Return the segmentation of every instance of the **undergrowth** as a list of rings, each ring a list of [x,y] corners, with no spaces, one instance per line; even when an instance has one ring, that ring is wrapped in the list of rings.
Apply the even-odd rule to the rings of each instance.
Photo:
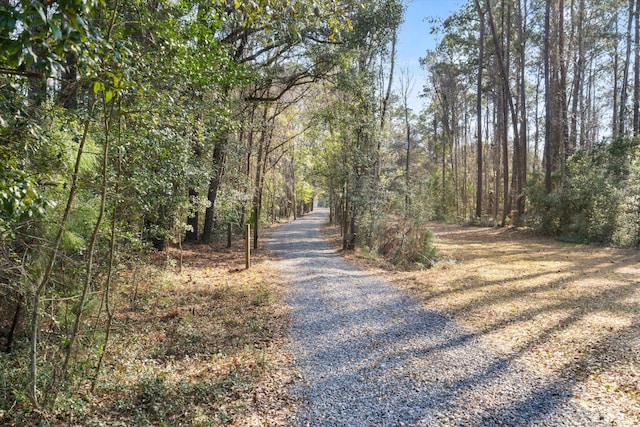
[[[96,366],[74,367],[74,388],[59,390],[54,408],[46,412],[33,411],[25,392],[27,374],[17,367],[29,365],[17,362],[28,358],[27,343],[24,337],[10,354],[0,354],[0,425],[172,426],[181,425],[197,426],[242,425],[248,413],[257,412],[256,391],[266,387],[264,383],[282,361],[278,359],[278,342],[286,317],[282,307],[279,280],[263,253],[254,254],[253,268],[244,271],[240,247],[228,252],[215,252],[207,245],[185,247],[182,273],[167,266],[165,255],[158,256],[156,264],[143,267],[145,279],[135,283],[122,283],[114,295],[114,321],[102,368],[97,378],[92,375]],[[53,375],[43,370],[40,375]],[[174,258],[179,255],[174,252],[169,255]]]

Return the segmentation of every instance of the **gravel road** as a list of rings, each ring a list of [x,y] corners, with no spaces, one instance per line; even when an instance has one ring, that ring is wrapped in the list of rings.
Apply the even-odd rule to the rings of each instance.
[[[290,391],[299,403],[298,412],[288,421],[293,426],[607,426],[600,414],[579,404],[572,391],[573,385],[558,378],[539,375],[518,361],[517,355],[501,356],[483,344],[473,332],[447,320],[436,312],[427,310],[402,291],[388,283],[358,269],[341,258],[320,235],[319,228],[327,219],[328,211],[318,211],[282,227],[272,235],[268,247],[277,251],[283,274],[291,285],[287,303],[292,307],[290,351],[302,376]]]

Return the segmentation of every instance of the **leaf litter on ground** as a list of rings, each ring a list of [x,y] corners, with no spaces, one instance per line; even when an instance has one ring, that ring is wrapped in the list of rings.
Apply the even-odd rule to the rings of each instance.
[[[236,242],[230,250],[204,245],[185,245],[182,251],[183,266],[179,273],[173,260],[180,258],[179,250],[172,247],[168,255],[158,255],[154,266],[149,266],[138,286],[136,300],[132,301],[134,291],[129,287],[120,289],[115,325],[116,333],[109,346],[104,368],[90,401],[94,402],[85,414],[70,414],[65,418],[72,424],[106,423],[110,425],[235,425],[240,426],[284,424],[290,405],[285,390],[292,377],[289,359],[281,350],[288,319],[284,298],[285,288],[268,252],[263,250],[254,251],[252,268],[245,271],[242,242]]]
[[[401,270],[378,259],[373,261],[370,253],[341,253],[350,260],[406,290],[427,307],[468,328],[491,346],[513,360],[522,361],[542,375],[558,375],[572,384],[574,397],[586,406],[599,408],[601,414],[614,425],[640,425],[640,251],[562,242],[522,230],[507,228],[484,228],[432,223],[441,262],[430,269]],[[323,232],[339,248],[339,229],[327,226]]]

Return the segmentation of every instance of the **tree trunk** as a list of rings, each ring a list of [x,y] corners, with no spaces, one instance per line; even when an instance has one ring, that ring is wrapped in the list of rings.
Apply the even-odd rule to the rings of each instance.
[[[548,195],[552,190],[552,179],[553,165],[552,160],[553,156],[552,149],[553,143],[552,136],[553,128],[552,124],[553,120],[552,115],[555,112],[552,105],[553,101],[553,90],[551,76],[551,3],[556,0],[545,0],[545,7],[544,42],[544,69],[545,91],[545,133],[544,156],[545,178],[545,190]]]
[[[545,130],[545,188],[548,194],[553,190],[552,176],[555,171],[564,172],[565,157],[568,141],[568,129],[566,97],[566,68],[564,64],[564,29],[563,18],[564,0],[547,0],[545,18],[545,95],[546,107]]]
[[[618,86],[619,64],[619,56],[617,44],[614,48],[613,67],[612,73],[613,87],[612,129],[612,138],[615,140],[619,135],[619,120],[618,116],[619,106],[619,90]],[[618,34],[619,27],[618,24],[618,14],[614,14],[614,34]]]
[[[525,51],[526,41],[525,36],[526,32],[526,18],[527,14],[526,5],[526,1],[518,1],[518,31],[519,45],[520,87],[520,134],[518,141],[519,145],[518,176],[516,191],[516,217],[512,219],[515,226],[521,225],[521,217],[524,213],[525,205],[525,198],[523,194],[524,187],[527,179],[528,151],[527,119],[526,100],[526,64]]]
[[[630,63],[631,61],[632,29],[634,9],[634,0],[629,0],[629,8],[627,28],[626,39],[627,44],[626,49],[625,62],[623,72],[622,84],[620,96],[619,114],[618,135],[624,137],[626,132],[627,108],[628,84]]]
[[[95,249],[105,212],[108,193],[108,171],[109,159],[111,119],[113,114],[113,107],[116,102],[111,102],[109,110],[106,98],[103,98],[103,128],[104,136],[102,156],[101,175],[101,188],[100,203],[97,217],[89,240],[89,244],[87,249],[86,270],[80,298],[78,302],[78,309],[74,321],[71,333],[67,338],[68,342],[59,380],[59,384],[54,381],[54,385],[57,394],[58,386],[66,381],[68,367],[74,347],[77,338],[80,330],[81,320],[84,313],[84,309],[89,290],[93,281]]]
[[[212,159],[212,174],[209,183],[207,197],[210,204],[207,208],[205,214],[205,218],[202,239],[203,243],[211,243],[213,238],[215,203],[219,187],[222,179],[224,167],[225,148],[227,141],[227,135],[221,135],[216,139]]]
[[[442,153],[442,157],[441,166],[442,170],[441,177],[442,180],[441,199],[442,219],[445,220],[447,211],[446,202],[446,154],[447,140],[449,136],[448,132],[445,130],[445,126],[443,126],[443,132]]]
[[[37,385],[38,377],[37,372],[38,340],[41,298],[46,287],[49,283],[58,254],[58,253],[75,198],[78,187],[78,180],[80,172],[80,168],[85,152],[85,146],[87,141],[89,128],[91,124],[96,105],[95,99],[92,99],[88,114],[84,126],[83,134],[76,152],[76,157],[68,196],[66,206],[58,226],[57,234],[52,246],[51,252],[47,259],[45,268],[33,285],[33,301],[30,317],[30,361],[29,384],[29,397],[34,407],[38,409],[40,408],[37,392]]]
[[[18,300],[14,311],[14,315],[12,318],[10,329],[7,336],[5,350],[6,353],[11,353],[12,349],[13,340],[18,326],[21,314],[23,301],[22,300],[23,296],[20,296]]]
[[[65,56],[65,61],[67,66],[65,70],[62,74],[60,95],[60,101],[63,107],[69,110],[75,110],[77,107],[78,88],[77,73],[77,56],[73,53],[67,53]]]
[[[292,197],[291,201],[293,208],[293,216],[294,220],[297,219],[297,213],[296,209],[297,203],[296,180],[295,156],[295,144],[291,151],[291,186],[292,192],[291,190]],[[331,222],[331,217],[330,220]]]
[[[382,101],[380,124],[380,130],[384,131],[385,128],[387,107],[391,94],[395,65],[395,56],[397,40],[397,31],[394,31],[392,35],[391,45],[390,64],[390,69],[386,93]],[[378,143],[378,152],[380,148]]]
[[[540,163],[539,160],[540,133],[540,124],[539,126],[540,111],[539,102],[540,94],[541,74],[539,69],[536,75],[536,84],[534,105],[535,105],[534,109],[535,111],[534,116],[535,122],[534,120],[535,127],[534,134],[534,148],[533,163],[532,167],[534,172],[538,171]]]
[[[577,128],[579,100],[583,89],[583,80],[585,63],[583,31],[584,11],[584,0],[579,1],[577,15],[573,20],[573,24],[576,28],[578,48],[574,62],[574,69],[572,97],[571,102],[572,102],[570,118],[570,127],[568,147],[566,155],[568,157],[573,154],[577,146],[578,132]]]
[[[500,207],[501,181],[502,166],[501,151],[502,144],[501,143],[502,133],[499,128],[501,121],[499,121],[500,113],[502,106],[498,96],[494,103],[492,115],[493,117],[493,123],[497,123],[493,138],[494,142],[492,145],[494,161],[494,184],[495,188],[494,197],[495,200],[493,214],[495,224],[498,224],[499,211]]]
[[[257,249],[258,243],[258,229],[261,215],[262,193],[264,181],[264,176],[266,160],[266,154],[268,150],[267,143],[267,132],[266,127],[269,108],[265,105],[262,119],[263,127],[258,145],[254,194],[253,197],[253,212],[252,216],[253,234],[253,245],[254,249]]]
[[[401,78],[400,82],[405,129],[406,154],[405,169],[405,216],[407,212],[410,204],[410,186],[411,182],[410,177],[411,147],[411,124],[409,118],[409,112],[408,99],[413,89],[413,80],[407,69],[407,72],[401,72]]]
[[[640,0],[636,0],[634,17],[635,21],[634,48],[634,81],[633,104],[633,135],[637,136],[640,130],[640,19],[639,21],[640,13]]]
[[[501,46],[499,41],[505,37],[498,37],[490,5],[490,3],[487,8],[487,18],[494,44],[501,86],[500,93],[504,95],[501,101],[504,105],[504,110],[502,120],[504,120],[503,162],[504,170],[504,206],[501,224],[504,226],[506,222],[506,217],[510,214],[511,206],[511,199],[509,190],[508,169],[509,154],[508,145],[508,127],[507,127],[509,111],[511,114],[513,129],[514,145],[514,157],[518,157],[520,145],[518,127],[518,118],[513,99],[509,85],[509,71],[510,63],[509,56],[510,32],[506,33],[507,47]],[[513,173],[517,175],[518,171],[514,169]],[[514,162],[514,166],[518,166],[518,162]],[[501,14],[504,14],[504,9],[501,9]]]
[[[478,61],[477,84],[476,103],[477,125],[477,150],[476,154],[477,158],[476,193],[475,217],[480,220],[482,216],[483,180],[483,154],[482,131],[482,81],[484,62],[484,33],[485,29],[484,20],[484,14],[482,11],[479,0],[475,0],[475,4],[480,22],[479,24],[480,30],[478,46]]]
[[[557,160],[559,163],[559,169],[564,174],[566,167],[566,161],[568,149],[568,138],[569,134],[568,121],[567,88],[567,66],[565,56],[565,42],[564,19],[564,0],[558,0],[557,4],[558,8],[558,29],[557,27],[558,51],[557,60],[560,80],[556,98],[560,121],[557,125],[558,129],[556,133],[560,139],[557,144],[559,148]]]
[[[503,182],[503,209],[500,226],[504,227],[506,225],[506,221],[511,209],[509,185],[509,155],[508,132],[508,116],[506,102],[506,97],[511,96],[502,91],[501,92],[501,97],[500,101],[501,105],[501,113],[499,119],[502,123],[500,127],[501,131],[502,150]]]

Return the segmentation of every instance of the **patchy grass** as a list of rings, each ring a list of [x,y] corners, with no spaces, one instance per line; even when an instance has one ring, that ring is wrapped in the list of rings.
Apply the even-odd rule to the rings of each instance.
[[[171,249],[168,264],[166,254],[158,254],[153,265],[143,267],[138,273],[137,285],[121,286],[117,289],[113,332],[105,358],[104,366],[93,390],[85,383],[60,397],[61,414],[14,414],[11,409],[0,411],[0,424],[17,425],[38,419],[46,425],[147,426],[283,425],[290,405],[284,388],[292,379],[289,368],[290,362],[282,352],[281,347],[288,320],[288,313],[283,301],[285,288],[268,254],[263,249],[254,253],[252,269],[245,271],[242,242],[237,242],[231,250],[218,249],[205,245],[190,245],[183,247],[183,268],[179,273],[175,261],[179,259],[178,249]]]
[[[558,375],[574,385],[574,397],[586,406],[597,407],[601,414],[614,425],[640,425],[640,253],[636,250],[625,250],[561,242],[511,229],[480,228],[432,224],[441,261],[431,270],[395,271],[381,261],[372,261],[355,253],[348,253],[347,257],[409,291],[426,305],[476,332],[485,342],[511,359],[521,361],[542,375]],[[339,237],[335,229],[328,228],[324,231],[335,243]]]
[[[156,284],[140,289],[139,299],[147,304],[145,308],[135,307],[119,312],[120,325],[126,325],[127,334],[120,334],[113,344],[108,366],[103,377],[101,405],[95,407],[99,420],[124,421],[128,424],[179,425],[261,425],[282,423],[286,414],[282,409],[286,396],[283,392],[284,386],[291,379],[286,375],[288,362],[279,349],[286,328],[287,312],[283,304],[284,286],[264,251],[254,252],[252,268],[245,271],[242,248],[240,243],[230,251],[213,251],[205,246],[188,246],[183,251],[183,267],[181,273],[168,272],[159,290]]]

